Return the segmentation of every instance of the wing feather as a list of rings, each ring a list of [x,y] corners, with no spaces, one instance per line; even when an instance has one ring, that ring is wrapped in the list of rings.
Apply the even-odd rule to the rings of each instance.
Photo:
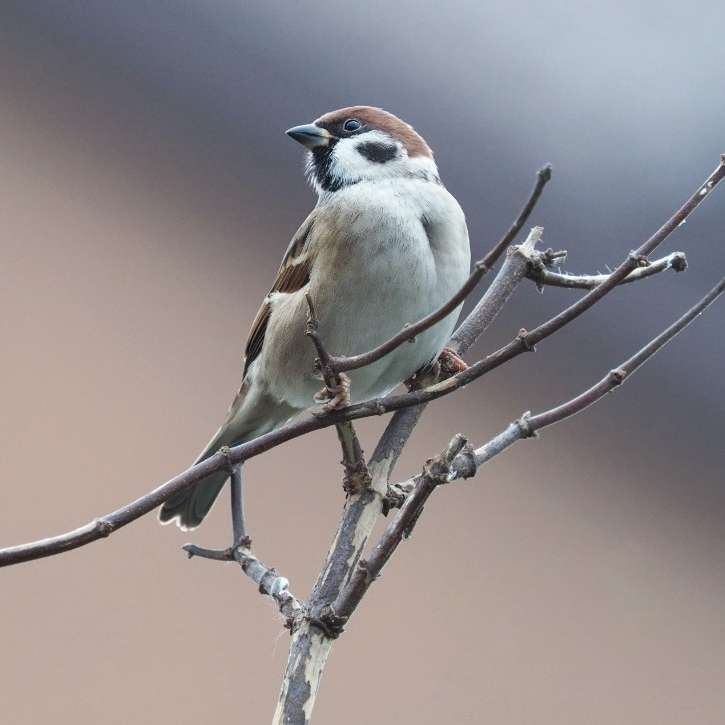
[[[245,377],[251,363],[258,357],[262,349],[271,311],[270,297],[275,293],[293,293],[305,287],[309,281],[312,261],[305,246],[314,225],[315,211],[306,220],[294,236],[285,254],[274,284],[257,314],[250,330],[245,349],[245,362],[244,373]]]

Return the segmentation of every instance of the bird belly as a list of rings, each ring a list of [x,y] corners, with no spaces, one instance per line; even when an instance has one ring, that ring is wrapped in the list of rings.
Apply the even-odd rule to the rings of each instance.
[[[318,317],[320,337],[327,351],[334,356],[349,356],[361,354],[381,344],[402,330],[405,325],[415,322],[439,307],[459,289],[468,274],[468,259],[459,261],[457,273],[441,275],[424,233],[421,238],[386,239],[361,262],[361,255],[339,255],[337,274],[319,281],[313,274],[308,287],[292,294],[276,294],[271,300],[272,308],[267,337],[276,341],[275,349],[267,348],[256,362],[276,372],[268,380],[271,389],[287,403],[301,410],[313,405],[313,395],[322,388],[321,377],[314,372],[315,350],[311,340],[304,333],[308,312],[305,292],[309,291]],[[406,342],[384,358],[368,366],[347,373],[352,381],[351,400],[356,402],[384,395],[437,357],[452,332],[459,309],[432,328],[418,335],[413,343]],[[275,355],[274,365],[270,365],[269,355]],[[367,243],[374,245],[376,240],[368,238]]]

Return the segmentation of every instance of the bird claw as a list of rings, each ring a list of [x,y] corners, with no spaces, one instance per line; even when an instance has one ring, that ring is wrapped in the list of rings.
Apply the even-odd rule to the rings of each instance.
[[[468,369],[468,365],[452,348],[444,347],[437,361],[438,368],[438,376],[442,379],[446,379],[451,376]]]
[[[338,374],[339,385],[331,387],[326,387],[314,395],[315,402],[324,403],[319,410],[313,412],[314,415],[322,415],[337,409],[345,407],[350,404],[350,394],[351,382],[349,377],[343,373]]]
[[[469,368],[462,358],[451,348],[445,347],[441,352],[437,360],[429,367],[417,373],[403,382],[410,389],[420,382],[420,378],[423,373],[427,373],[431,375],[432,379],[437,382],[445,380]]]

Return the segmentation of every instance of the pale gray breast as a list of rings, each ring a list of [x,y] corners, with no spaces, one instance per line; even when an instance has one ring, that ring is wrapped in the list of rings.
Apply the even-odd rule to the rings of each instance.
[[[469,268],[468,244],[462,212],[441,186],[432,191],[430,199],[404,193],[400,183],[388,185],[377,183],[364,190],[355,187],[335,195],[334,202],[317,208],[314,228],[307,241],[315,259],[308,283],[319,318],[322,339],[331,354],[348,356],[366,352],[399,332],[405,324],[415,322],[441,305],[463,284]],[[304,332],[307,307],[302,291],[277,296],[273,302],[275,309],[267,331],[276,341],[275,349],[266,350],[259,363],[277,366],[277,379],[270,382],[285,399],[299,408],[308,407],[322,382],[311,377],[314,349]],[[456,313],[371,366],[350,372],[354,402],[384,394],[436,357],[452,332]]]

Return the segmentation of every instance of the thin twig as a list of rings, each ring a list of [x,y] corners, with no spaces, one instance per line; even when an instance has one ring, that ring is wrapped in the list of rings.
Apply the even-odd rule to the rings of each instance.
[[[483,258],[482,263],[489,268],[493,266],[498,259],[512,243],[528,219],[544,189],[545,185],[552,178],[552,166],[549,162],[537,172],[537,180],[535,186],[517,218],[506,233],[488,254]]]
[[[237,547],[247,536],[245,522],[243,500],[243,492],[242,463],[234,467],[230,479],[232,529],[233,533],[232,546]]]
[[[493,283],[466,318],[453,333],[449,345],[457,354],[462,355],[483,335],[505,304],[517,286],[537,260],[535,246],[543,233],[543,227],[535,226],[531,231],[524,243],[518,247],[514,247],[509,250],[506,261],[501,271],[501,275],[505,284],[497,286]],[[511,274],[505,275],[505,268],[511,264]]]
[[[535,282],[539,286],[550,286],[573,289],[593,289],[607,280],[610,275],[603,274],[595,275],[574,275],[554,272],[542,265],[533,265],[527,274],[528,278]],[[645,266],[639,267],[631,272],[622,280],[621,284],[635,282],[670,269],[679,272],[686,271],[687,263],[685,254],[681,252],[675,252],[665,257],[650,262]]]
[[[672,217],[640,247],[631,253],[625,261],[600,284],[567,309],[526,335],[523,349],[518,343],[514,343],[520,352],[531,347],[560,329],[592,306],[617,286],[636,268],[647,264],[647,257],[679,226],[684,222],[725,176],[725,155],[718,166],[698,189]],[[508,351],[502,356],[507,358]]]
[[[320,365],[320,372],[324,380],[329,379],[331,384],[338,384],[332,379],[335,373],[330,364],[331,359],[332,359],[322,341],[319,332],[319,324],[313,299],[309,289],[305,294],[305,299],[308,306],[308,313],[305,333],[311,340],[317,353]]]
[[[212,549],[195,545],[197,544],[188,543],[183,546],[182,549],[187,552],[189,559],[196,557],[203,558],[211,560],[228,562],[229,561],[233,561],[233,550],[231,546],[225,549]]]
[[[338,372],[354,370],[371,364],[389,354],[405,342],[413,341],[422,332],[428,329],[446,317],[457,309],[473,291],[480,281],[491,270],[481,260],[474,264],[474,270],[459,291],[441,307],[417,322],[407,325],[396,335],[380,345],[367,352],[353,356],[342,356],[330,358],[330,364],[333,369]]]
[[[483,446],[475,450],[473,459],[464,460],[461,456],[451,465],[455,472],[454,479],[467,478],[474,474],[476,470],[517,441],[536,436],[540,430],[559,422],[582,411],[618,387],[655,354],[698,317],[704,310],[715,302],[725,291],[725,276],[712,290],[675,322],[626,361],[617,366],[599,381],[587,390],[563,404],[544,412],[534,415],[527,413],[509,425],[507,429]]]
[[[289,581],[284,577],[278,574],[274,568],[264,566],[261,562],[251,551],[251,541],[248,536],[243,535],[234,546],[221,550],[209,549],[192,544],[186,544],[182,547],[187,553],[189,558],[198,557],[222,562],[236,561],[248,577],[257,585],[259,593],[269,596],[274,600],[280,612],[286,619],[286,626],[291,629],[303,610],[303,605],[289,590]]]
[[[238,562],[245,574],[257,584],[260,593],[271,597],[275,602],[281,614],[285,617],[287,628],[291,629],[302,614],[304,605],[289,591],[289,581],[284,577],[279,575],[274,568],[267,568],[252,553],[248,545],[243,545],[236,548],[234,554],[234,560]]]
[[[534,432],[542,428],[565,419],[583,410],[617,388],[657,352],[661,349],[686,327],[721,295],[725,292],[725,276],[710,292],[675,322],[634,355],[613,370],[599,382],[580,395],[563,405],[541,414],[529,417],[528,423]]]
[[[631,252],[626,260],[600,284],[562,312],[530,331],[521,330],[515,339],[494,353],[447,380],[424,390],[409,393],[420,398],[420,403],[434,399],[452,389],[469,383],[524,352],[533,351],[536,344],[549,337],[582,314],[615,288],[630,273],[640,265],[646,265],[646,256],[658,247],[679,225],[683,223],[709,193],[725,176],[725,157],[722,156],[720,164],[708,178],[688,200],[660,229],[635,251]],[[397,406],[398,402],[389,396],[385,401],[385,407]],[[454,340],[459,332],[454,333]]]

